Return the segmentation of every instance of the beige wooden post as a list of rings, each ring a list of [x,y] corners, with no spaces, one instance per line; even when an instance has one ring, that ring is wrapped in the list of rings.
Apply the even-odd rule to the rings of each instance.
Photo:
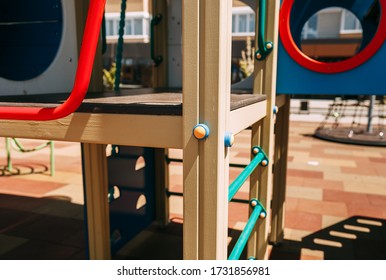
[[[107,196],[108,192],[107,163],[105,145],[95,144],[82,144],[83,167],[84,183],[84,188],[86,196],[87,218],[88,229],[89,255],[90,259],[111,259],[110,237],[109,214],[109,208]],[[101,43],[99,43],[95,58],[92,74],[88,91],[91,92],[103,92],[102,74]],[[78,33],[77,32],[78,45],[80,49],[86,17],[88,12],[89,0],[76,1],[76,17]]]
[[[199,122],[199,4],[200,0],[183,0],[182,6],[183,30],[183,34],[182,38],[183,42],[183,105],[183,176],[184,194],[183,211],[184,215],[183,238],[183,259],[199,259],[199,144],[192,134],[193,127]]]
[[[106,155],[106,146],[101,144],[85,144],[82,145],[84,183],[85,185],[85,193],[87,209],[87,215],[89,250],[90,259],[111,259],[110,236],[109,211],[108,196],[107,160]]]
[[[167,40],[168,36],[167,27],[167,0],[157,0],[152,2],[152,13],[154,18],[159,13],[162,17],[161,22],[155,27],[154,38],[154,49],[155,55],[162,55],[163,61],[157,66],[153,66],[153,87],[167,87],[167,67],[168,57],[167,50]],[[169,221],[169,200],[166,194],[166,192],[169,183],[168,168],[167,164],[165,160],[165,155],[167,154],[167,150],[163,148],[155,148],[155,164],[156,168],[155,173],[156,213],[156,219],[161,226],[166,226]]]
[[[283,106],[279,108],[276,119],[275,136],[275,163],[273,177],[273,190],[272,201],[271,223],[270,243],[277,244],[282,242],[284,238],[284,224],[286,183],[287,165],[288,143],[289,123],[290,101],[290,96],[283,96],[284,100]]]
[[[270,205],[271,201],[273,180],[272,175],[272,169],[274,149],[274,119],[273,108],[275,104],[276,96],[276,70],[277,56],[278,34],[278,20],[280,0],[267,1],[266,29],[267,28],[265,36],[266,40],[272,41],[274,45],[272,53],[263,61],[256,61],[254,75],[254,94],[266,94],[267,98],[267,115],[262,121],[252,126],[252,146],[257,145],[261,146],[266,153],[270,161],[269,165],[265,167],[259,167],[251,174],[251,187],[250,194],[251,198],[257,197],[261,203],[265,206],[270,216]],[[248,244],[248,256],[252,256],[258,259],[265,259],[269,256],[267,254],[269,230],[270,226],[269,221],[269,215],[266,220],[260,220],[256,226],[256,232],[253,233]],[[256,24],[259,22],[256,19]],[[258,25],[255,29],[258,30]]]
[[[232,0],[200,0],[200,58],[199,79],[200,90],[199,103],[199,119],[201,123],[206,123],[210,129],[210,136],[199,143],[199,247],[199,259],[227,259],[228,205],[227,199],[228,191],[229,155],[224,146],[224,135],[228,127],[230,109],[231,29],[231,14]]]

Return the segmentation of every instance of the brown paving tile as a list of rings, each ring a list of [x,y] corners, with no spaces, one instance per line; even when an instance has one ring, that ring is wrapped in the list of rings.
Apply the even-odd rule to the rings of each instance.
[[[72,234],[67,238],[60,242],[60,244],[64,245],[68,245],[72,247],[81,248],[83,248],[83,250],[86,246],[86,234],[84,230],[83,229],[79,231]]]
[[[229,208],[228,213],[229,227],[235,226],[234,225],[235,223],[240,221],[242,222],[246,222],[248,219],[249,204],[240,203],[236,203],[232,202],[230,203],[229,204]]]
[[[4,254],[0,255],[0,259],[11,260],[60,260],[69,259],[73,256],[77,254],[81,251],[79,248],[75,248],[68,246],[64,246],[41,241],[31,240]]]
[[[298,207],[297,210],[303,212],[316,214],[334,216],[343,217],[348,215],[348,210],[346,204],[343,202],[337,202],[319,201],[304,199],[299,199],[298,203]]]
[[[323,172],[317,171],[307,171],[295,169],[288,168],[287,171],[287,175],[290,176],[295,176],[309,178],[316,178],[323,179]]]
[[[369,194],[368,196],[369,202],[371,205],[386,208],[386,196],[375,195]]]
[[[27,225],[37,220],[38,219],[38,215],[29,212],[0,208],[0,233],[6,233]]]
[[[369,199],[367,194],[365,194],[349,192],[325,189],[323,192],[323,199],[324,201],[337,202],[342,202],[348,204],[348,203],[353,204],[369,204]]]
[[[36,197],[40,197],[49,192],[62,187],[66,184],[49,182],[37,181],[12,177],[0,177],[0,193],[7,194],[14,194],[19,195]]]
[[[286,211],[285,227],[288,228],[303,230],[310,231],[317,231],[321,229],[322,223],[322,215],[317,214],[298,211]]]
[[[320,179],[310,178],[304,178],[303,184],[302,186],[308,187],[319,188],[337,190],[343,190],[344,188],[344,184],[342,181],[334,180],[329,180],[323,179],[325,180]]]
[[[370,162],[379,163],[386,164],[386,156],[382,158],[378,158],[370,157],[368,158]]]
[[[57,217],[53,217],[41,215],[40,219],[26,226],[10,232],[13,235],[19,237],[27,238],[35,240],[46,241],[54,243],[59,243],[66,239],[70,237],[81,230],[84,226],[83,221],[72,219]]]
[[[286,197],[285,206],[286,211],[295,211],[297,209],[298,205],[298,198],[288,197]]]
[[[366,168],[360,167],[346,167],[342,166],[341,169],[342,173],[360,175],[373,176],[377,176],[377,170],[373,169]]]
[[[0,207],[9,209],[13,209],[23,211],[30,211],[47,204],[51,201],[50,200],[41,198],[33,198],[24,196],[12,195],[4,194],[0,194]]]
[[[374,218],[386,219],[386,208],[384,207],[374,206],[370,204],[355,204],[349,203],[351,204],[347,204],[348,214],[350,216],[357,216],[355,215],[362,216],[366,216]]]

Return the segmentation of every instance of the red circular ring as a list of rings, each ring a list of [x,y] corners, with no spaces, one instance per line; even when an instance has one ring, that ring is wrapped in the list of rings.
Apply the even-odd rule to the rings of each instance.
[[[298,47],[295,43],[292,36],[290,26],[290,14],[295,0],[283,0],[282,6],[280,12],[280,24],[279,28],[281,40],[287,52],[297,63],[310,70],[322,73],[337,73],[350,70],[362,64],[372,57],[384,43],[386,36],[386,17],[384,14],[386,7],[386,0],[379,0],[381,11],[381,19],[376,33],[371,41],[364,49],[354,56],[348,59],[342,61],[330,63],[322,62],[313,59],[305,55]]]

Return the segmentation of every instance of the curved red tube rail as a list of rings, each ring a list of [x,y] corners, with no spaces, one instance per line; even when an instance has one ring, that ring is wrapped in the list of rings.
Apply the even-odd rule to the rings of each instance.
[[[58,119],[66,116],[74,112],[82,102],[87,92],[91,77],[94,60],[99,38],[99,34],[103,16],[105,4],[106,0],[91,0],[89,6],[79,58],[76,72],[74,85],[71,93],[67,100],[62,104],[54,108],[50,108],[5,106],[0,106],[0,119],[15,120],[31,120],[42,121]]]

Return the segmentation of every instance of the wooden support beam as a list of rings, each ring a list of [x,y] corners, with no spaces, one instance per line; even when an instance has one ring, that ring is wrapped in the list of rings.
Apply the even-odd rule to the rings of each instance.
[[[270,243],[277,244],[282,242],[284,238],[284,223],[285,205],[286,183],[287,166],[288,146],[289,123],[290,103],[290,97],[285,95],[285,102],[278,112],[276,120],[275,150],[275,166],[273,176],[273,190],[272,201],[271,222]]]
[[[229,152],[224,146],[224,136],[229,127],[230,103],[230,87],[231,67],[230,63],[231,53],[231,16],[232,0],[200,0],[200,61],[199,76],[200,94],[199,98],[200,108],[199,121],[208,125],[210,129],[209,137],[199,142],[199,259],[227,259],[227,252],[228,208],[227,198],[228,194]]]
[[[278,34],[278,24],[280,0],[267,1],[266,28],[265,38],[273,43],[274,48],[271,54],[263,61],[256,61],[254,75],[254,94],[267,94],[267,113],[265,118],[259,123],[252,126],[252,146],[257,145],[262,147],[270,161],[269,166],[257,168],[251,176],[251,187],[250,194],[251,198],[256,198],[266,207],[268,215],[267,219],[258,221],[256,228],[256,232],[252,234],[248,246],[248,256],[253,256],[258,259],[267,259],[268,239],[270,226],[269,219],[273,179],[272,172],[274,149],[274,118],[273,109],[276,99],[276,72],[277,56]],[[256,30],[258,30],[258,20],[256,20]]]
[[[108,192],[107,164],[106,151],[106,146],[101,144],[82,144],[82,158],[83,166],[85,199],[86,205],[88,230],[89,255],[90,259],[102,260],[105,259],[111,259],[110,232],[109,215]]]
[[[183,259],[199,259],[199,143],[194,137],[192,133],[194,126],[199,123],[199,10],[200,0],[183,0],[182,4],[183,32],[183,87],[184,91],[183,98],[183,173],[184,195],[183,210],[184,216],[183,239]]]

